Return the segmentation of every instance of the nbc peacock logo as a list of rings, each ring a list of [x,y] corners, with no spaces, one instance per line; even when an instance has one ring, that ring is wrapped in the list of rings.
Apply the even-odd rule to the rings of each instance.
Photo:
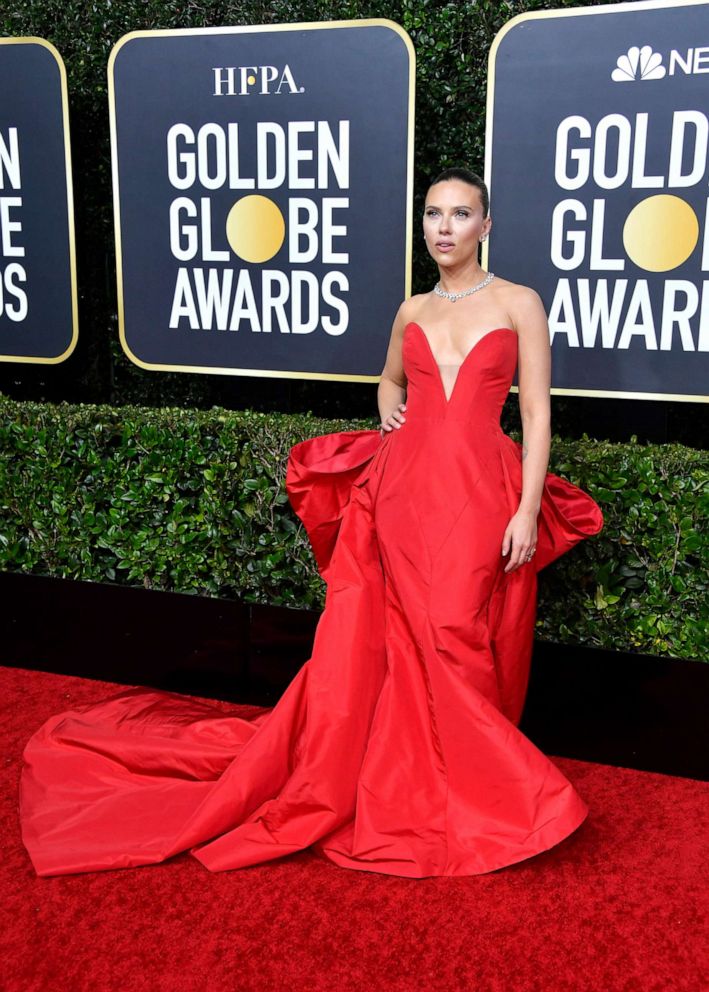
[[[653,51],[651,45],[645,45],[641,47],[633,46],[628,49],[627,53],[619,56],[617,60],[616,67],[611,74],[611,80],[618,82],[640,81],[665,78],[666,69],[662,62],[662,54]]]

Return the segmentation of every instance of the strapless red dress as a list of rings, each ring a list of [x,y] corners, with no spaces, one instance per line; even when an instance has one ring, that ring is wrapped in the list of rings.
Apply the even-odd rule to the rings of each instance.
[[[587,493],[550,472],[546,477],[538,520],[537,552],[532,561],[507,574],[501,548],[503,532],[518,505],[522,487],[521,447],[500,429],[500,416],[517,364],[517,333],[505,327],[486,332],[462,363],[449,399],[424,330],[412,322],[404,332],[403,359],[408,381],[406,423],[381,438],[379,430],[338,432],[304,441],[291,448],[286,484],[292,507],[303,522],[327,590],[310,657],[274,707],[244,717],[176,694],[134,688],[50,718],[30,739],[24,752],[20,804],[23,840],[38,875],[57,875],[157,863],[186,850],[212,871],[243,868],[308,848],[342,867],[402,876],[475,875],[501,868],[548,850],[580,826],[589,809],[566,777],[517,727],[526,694],[536,612],[537,572],[581,540],[602,530],[602,510]]]

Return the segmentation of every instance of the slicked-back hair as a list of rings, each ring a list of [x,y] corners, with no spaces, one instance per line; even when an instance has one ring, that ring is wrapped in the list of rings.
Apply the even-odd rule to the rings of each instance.
[[[438,183],[451,180],[459,180],[479,189],[483,210],[483,217],[486,218],[489,212],[489,193],[486,185],[483,179],[477,174],[463,167],[450,167],[441,172],[437,177],[432,180],[429,187]]]

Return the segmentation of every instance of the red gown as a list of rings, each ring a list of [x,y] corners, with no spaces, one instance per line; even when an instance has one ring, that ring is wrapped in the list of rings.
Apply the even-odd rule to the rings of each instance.
[[[522,486],[521,447],[500,429],[500,416],[517,364],[517,334],[504,326],[485,333],[462,363],[449,401],[425,332],[413,322],[405,329],[403,359],[408,381],[406,423],[381,437],[379,430],[339,432],[302,441],[290,450],[286,483],[291,505],[304,524],[327,591],[310,656],[274,707],[244,718],[177,694],[134,688],[51,717],[30,739],[24,752],[20,804],[23,840],[38,875],[57,875],[157,863],[186,850],[212,871],[243,868],[307,848],[343,867],[411,877],[481,874],[524,860],[557,844],[581,824],[589,809],[559,769],[517,728],[527,688],[536,610],[537,571],[604,525],[600,508],[586,492],[547,472],[539,513],[537,551],[533,561],[505,574],[501,536],[519,503]]]

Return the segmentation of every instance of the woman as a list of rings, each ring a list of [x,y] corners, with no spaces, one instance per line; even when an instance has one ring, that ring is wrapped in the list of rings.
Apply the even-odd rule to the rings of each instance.
[[[484,272],[477,261],[478,245],[488,237],[492,225],[487,188],[481,178],[465,169],[454,168],[443,171],[430,187],[426,199],[423,225],[424,241],[439,270],[438,290],[405,300],[397,314],[377,396],[382,420],[382,433],[400,428],[405,421],[405,375],[402,360],[402,346],[405,327],[412,321],[426,329],[448,402],[463,361],[490,328],[508,327],[517,333],[519,356],[519,400],[523,427],[522,458],[526,460],[522,499],[503,536],[501,554],[512,553],[504,571],[512,571],[535,554],[536,524],[550,451],[550,381],[551,361],[548,326],[542,301],[536,291]],[[461,301],[454,309],[449,303]]]
[[[305,525],[327,593],[312,652],[275,707],[250,717],[225,715],[221,708],[168,693],[132,689],[49,719],[27,744],[21,787],[22,836],[38,875],[55,875],[159,862],[186,849],[212,871],[241,868],[308,848],[343,867],[411,877],[482,874],[528,858],[558,843],[581,824],[589,809],[560,771],[517,728],[526,690],[534,627],[537,570],[603,526],[600,508],[586,493],[545,470],[549,448],[549,338],[543,309],[536,293],[480,271],[476,248],[491,228],[486,189],[479,176],[449,169],[432,184],[425,203],[424,236],[440,271],[436,290],[405,302],[396,316],[379,389],[380,430],[337,432],[307,440],[291,448],[286,483],[291,505]],[[499,419],[518,362],[524,446],[502,433]]]

